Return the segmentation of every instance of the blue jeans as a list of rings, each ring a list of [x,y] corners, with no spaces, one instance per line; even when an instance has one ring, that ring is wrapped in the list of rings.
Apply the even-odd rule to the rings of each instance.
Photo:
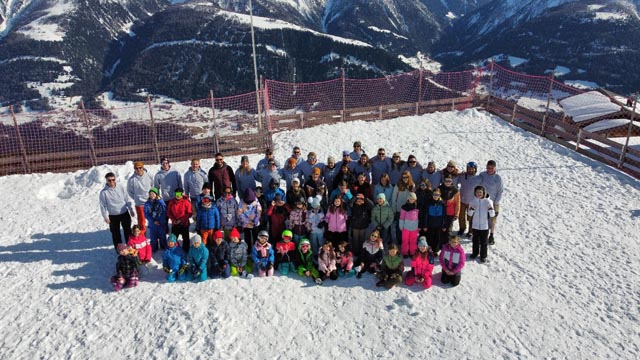
[[[313,254],[319,254],[319,250],[325,242],[323,233],[313,232],[310,235],[310,241]]]

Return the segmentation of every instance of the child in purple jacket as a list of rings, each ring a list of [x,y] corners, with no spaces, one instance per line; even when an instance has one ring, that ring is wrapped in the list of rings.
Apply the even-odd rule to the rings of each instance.
[[[449,241],[449,243],[443,246],[439,257],[440,263],[442,267],[442,272],[441,281],[445,284],[451,283],[455,287],[460,283],[462,270],[465,265],[465,253],[460,243],[460,238],[457,236],[452,236]]]

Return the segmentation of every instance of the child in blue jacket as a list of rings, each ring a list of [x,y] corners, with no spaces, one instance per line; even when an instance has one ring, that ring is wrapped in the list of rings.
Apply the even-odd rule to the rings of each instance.
[[[163,255],[163,269],[168,274],[166,278],[168,282],[174,282],[177,280],[185,280],[186,276],[185,272],[188,267],[187,258],[182,248],[176,245],[177,241],[175,234],[170,234],[167,241],[167,248]]]
[[[441,197],[440,188],[433,189],[432,198],[427,200],[426,205],[426,210],[422,219],[420,219],[420,225],[425,232],[428,244],[433,250],[434,256],[438,256],[441,246],[448,241],[448,227],[445,210],[445,205]]]
[[[149,197],[144,206],[144,214],[148,224],[146,232],[149,236],[150,241],[153,253],[159,249],[166,249],[166,235],[167,213],[167,207],[163,199],[159,198],[159,190],[154,187],[149,190]]]
[[[196,234],[191,238],[191,246],[188,254],[189,262],[191,273],[193,280],[198,281],[203,281],[207,279],[207,265],[209,256],[209,252],[206,246],[202,246],[202,241],[200,235]]]

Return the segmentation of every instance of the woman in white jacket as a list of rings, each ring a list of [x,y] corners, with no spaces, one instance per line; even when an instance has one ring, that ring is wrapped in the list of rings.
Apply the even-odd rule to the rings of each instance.
[[[487,254],[487,247],[490,224],[490,218],[496,217],[492,200],[486,197],[486,192],[484,186],[476,186],[474,189],[475,198],[470,201],[467,213],[472,218],[471,222],[472,236],[472,250],[471,259],[475,259],[480,254],[480,262],[482,263],[486,262]]]

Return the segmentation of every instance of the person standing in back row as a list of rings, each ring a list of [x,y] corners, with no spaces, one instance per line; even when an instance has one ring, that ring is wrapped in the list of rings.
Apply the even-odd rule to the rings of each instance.
[[[496,226],[496,222],[499,212],[502,195],[504,189],[501,177],[496,172],[496,162],[493,160],[489,160],[486,166],[486,170],[480,174],[482,180],[481,183],[485,190],[487,195],[492,199],[495,216],[491,219],[490,234],[489,232],[488,245],[495,245],[494,235]]]
[[[125,239],[128,239],[131,234],[131,217],[135,214],[127,193],[124,187],[116,185],[116,178],[114,172],[110,172],[105,175],[106,184],[99,194],[99,201],[101,213],[105,221],[109,226],[114,247],[118,253],[118,244],[124,244],[122,241],[122,236],[120,232],[120,225],[123,228]]]
[[[224,156],[220,153],[215,153],[215,162],[208,172],[208,180],[213,186],[214,195],[216,201],[223,195],[225,187],[231,187],[233,196],[235,196],[235,175],[232,168],[224,162]]]
[[[144,211],[144,207],[148,197],[148,192],[153,186],[153,178],[144,167],[144,163],[141,161],[134,162],[134,172],[128,180],[127,185],[127,191],[129,196],[133,199],[134,203],[138,225],[143,235],[146,233],[146,225]]]
[[[200,159],[195,158],[191,160],[191,164],[190,169],[185,172],[184,177],[184,190],[185,194],[189,197],[192,207],[193,218],[195,219],[197,213],[198,197],[199,196],[204,184],[208,181],[207,173],[201,168],[200,163]]]

